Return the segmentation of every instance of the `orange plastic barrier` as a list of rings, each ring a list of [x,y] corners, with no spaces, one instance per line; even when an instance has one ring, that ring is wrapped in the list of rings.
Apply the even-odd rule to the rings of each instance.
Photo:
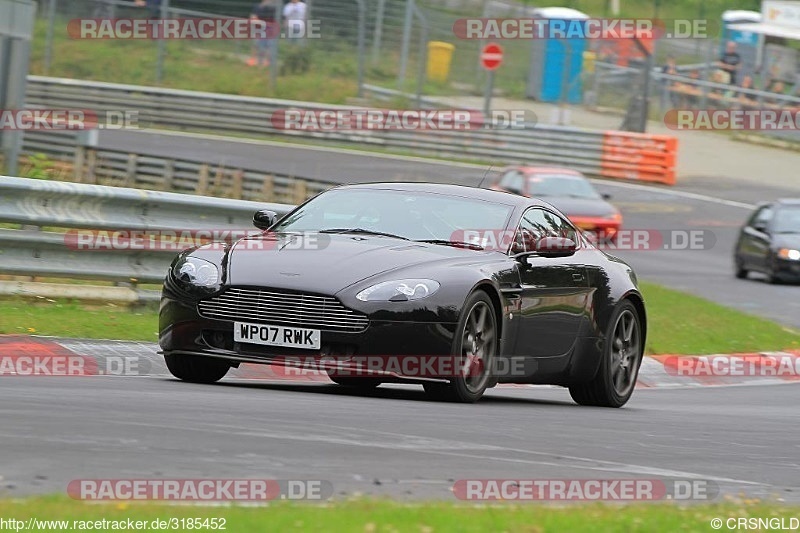
[[[673,137],[614,131],[607,131],[604,135],[600,169],[600,173],[603,177],[662,183],[674,186],[676,178],[675,170],[677,150],[677,139]]]

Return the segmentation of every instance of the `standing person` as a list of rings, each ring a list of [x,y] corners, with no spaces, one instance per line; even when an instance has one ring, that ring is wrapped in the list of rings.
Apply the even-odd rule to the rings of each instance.
[[[728,41],[726,44],[726,48],[718,63],[719,67],[730,75],[729,78],[729,83],[735,85],[737,84],[736,76],[741,62],[741,58],[739,54],[736,50],[736,43],[732,41]]]
[[[286,36],[291,43],[302,43],[305,36],[305,31],[307,11],[307,5],[301,0],[292,0],[283,7],[283,15],[286,32]]]
[[[259,38],[255,39],[254,48],[252,54],[247,63],[250,66],[260,65],[266,67],[270,66],[270,57],[275,38],[277,37],[278,30],[275,26],[276,8],[272,0],[261,0],[261,2],[255,5],[252,10],[250,17],[251,20],[263,21],[267,25],[266,32],[266,38]]]

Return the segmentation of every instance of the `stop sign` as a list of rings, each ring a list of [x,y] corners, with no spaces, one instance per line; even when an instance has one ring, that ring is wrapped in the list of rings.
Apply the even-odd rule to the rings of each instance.
[[[499,67],[502,62],[503,56],[503,51],[499,44],[493,43],[488,43],[483,49],[480,57],[482,66],[488,70],[493,70]]]

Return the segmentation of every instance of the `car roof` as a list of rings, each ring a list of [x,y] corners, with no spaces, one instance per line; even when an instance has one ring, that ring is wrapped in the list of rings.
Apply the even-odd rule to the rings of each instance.
[[[796,206],[800,206],[800,198],[782,198],[775,202],[779,205]]]
[[[341,185],[335,189],[386,189],[403,191],[424,192],[471,198],[518,207],[524,207],[532,205],[543,206],[550,206],[544,202],[533,198],[525,197],[508,192],[462,185],[422,182],[377,182],[357,184]]]

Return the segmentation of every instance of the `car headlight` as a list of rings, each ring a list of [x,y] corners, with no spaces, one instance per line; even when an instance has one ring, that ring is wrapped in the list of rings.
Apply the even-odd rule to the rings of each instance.
[[[402,279],[379,283],[369,287],[359,292],[356,296],[357,300],[366,301],[408,301],[421,299],[431,295],[439,289],[440,285],[437,281],[426,279]]]
[[[778,250],[778,256],[783,259],[796,260],[800,260],[800,250],[786,248],[782,248]]]
[[[206,260],[190,256],[185,256],[176,262],[172,269],[172,274],[175,279],[187,287],[192,287],[200,289],[204,292],[215,292],[219,286],[220,276],[219,270],[216,265]]]

